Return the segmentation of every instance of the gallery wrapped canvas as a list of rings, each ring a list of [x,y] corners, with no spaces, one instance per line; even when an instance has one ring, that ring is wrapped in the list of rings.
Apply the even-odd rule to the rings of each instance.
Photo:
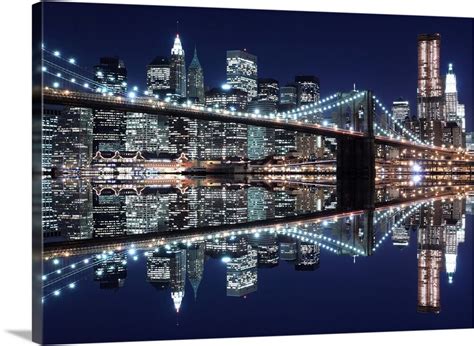
[[[472,241],[474,198],[473,173],[474,169],[472,57],[473,19],[284,11],[47,2],[33,5],[33,337],[38,343],[69,343],[238,337],[459,328],[472,328]]]

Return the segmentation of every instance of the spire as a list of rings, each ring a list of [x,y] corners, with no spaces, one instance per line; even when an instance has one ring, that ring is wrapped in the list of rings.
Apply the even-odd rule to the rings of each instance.
[[[194,55],[190,65],[189,64],[189,68],[200,69],[201,69],[201,67],[197,54],[197,50],[195,45],[194,51]]]
[[[176,292],[172,292],[172,294],[171,294],[174,306],[177,313],[179,313],[179,312],[184,295],[184,292],[180,291]]]
[[[457,87],[456,76],[454,73],[453,69],[453,65],[451,62],[448,66],[448,73],[446,74],[445,87],[445,93],[456,93],[457,91]]]
[[[179,35],[179,33],[177,33],[176,38],[175,38],[173,47],[171,51],[171,55],[184,55],[184,51],[182,47],[181,41]]]

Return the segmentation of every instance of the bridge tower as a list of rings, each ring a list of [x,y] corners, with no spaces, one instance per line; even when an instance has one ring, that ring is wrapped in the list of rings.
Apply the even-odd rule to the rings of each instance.
[[[337,186],[338,206],[341,210],[370,209],[374,208],[375,176],[375,155],[374,132],[375,106],[372,91],[366,91],[364,95],[364,99],[352,108],[352,124],[357,127],[353,130],[363,131],[366,135],[362,137],[355,137],[341,136],[337,138]]]

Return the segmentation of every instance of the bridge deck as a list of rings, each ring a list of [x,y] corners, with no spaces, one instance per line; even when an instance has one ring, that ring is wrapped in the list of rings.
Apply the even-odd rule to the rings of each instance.
[[[243,112],[235,112],[218,109],[210,109],[202,106],[173,104],[145,97],[138,97],[133,99],[117,96],[105,96],[101,94],[85,93],[52,89],[48,88],[43,90],[43,103],[67,106],[140,113],[154,114],[172,117],[183,117],[208,121],[215,121],[227,123],[237,123],[256,126],[282,129],[336,138],[345,137],[363,138],[368,136],[363,132],[343,129],[332,126],[325,126],[318,124],[312,124],[302,121],[278,118],[270,115],[266,116]],[[453,154],[458,153],[456,149],[437,147],[415,143],[407,140],[380,136],[374,136],[375,144],[383,144],[391,146],[442,152],[442,153]]]

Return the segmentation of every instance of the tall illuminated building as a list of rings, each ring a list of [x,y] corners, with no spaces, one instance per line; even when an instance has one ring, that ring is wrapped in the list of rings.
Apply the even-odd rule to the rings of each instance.
[[[298,105],[312,104],[320,100],[320,85],[319,78],[315,76],[311,75],[307,75],[303,76],[295,76],[295,83],[297,87],[297,101]]]
[[[178,313],[179,312],[185,292],[186,274],[186,250],[182,249],[177,249],[172,251],[174,256],[170,264],[170,281],[171,295],[175,309]]]
[[[394,227],[392,233],[392,244],[400,249],[406,248],[409,244],[410,234],[409,236],[409,231],[407,228],[403,227]]]
[[[447,122],[456,122],[463,132],[465,131],[465,122],[464,105],[458,103],[458,98],[457,83],[456,76],[453,70],[453,64],[450,63],[448,66],[448,71],[445,77],[444,104],[444,112]]]
[[[161,249],[157,251],[149,252],[147,255],[146,272],[146,280],[157,288],[161,289],[169,287],[171,291],[171,296],[175,308],[178,313],[185,293],[186,265],[186,250],[177,248],[169,248],[167,249]]]
[[[285,86],[280,88],[280,107],[282,111],[292,110],[290,109],[296,108],[298,101],[298,96],[297,87],[294,85],[289,84]]]
[[[186,97],[186,75],[185,56],[185,52],[182,46],[179,34],[177,34],[175,39],[174,44],[171,50],[170,67],[170,85],[172,90],[173,88],[174,93],[182,97]]]
[[[297,257],[295,265],[295,269],[299,271],[313,271],[319,267],[320,263],[320,246],[315,244],[307,242],[299,241],[297,243]]]
[[[93,199],[92,191],[86,181],[79,179],[56,179],[52,181],[52,197],[53,207],[56,219],[55,222],[57,229],[63,240],[76,240],[89,239],[93,237],[93,215],[92,211]]]
[[[195,299],[197,299],[197,295],[200,284],[202,280],[204,270],[205,248],[205,242],[194,244],[188,248],[186,252],[187,254],[187,275],[193,289]]]
[[[278,104],[280,97],[280,93],[279,82],[272,78],[258,78],[258,92],[257,96],[259,101],[266,101],[270,102],[276,106]]]
[[[171,70],[169,58],[161,56],[156,56],[150,63],[147,67],[147,89],[150,94],[157,95],[161,97],[165,97],[167,93],[175,92],[171,88]]]
[[[248,210],[247,217],[247,221],[267,220],[268,219],[274,218],[275,213],[273,197],[273,194],[266,189],[261,187],[252,186],[247,189],[247,206]]]
[[[275,233],[264,232],[264,233],[260,235],[256,244],[258,257],[258,267],[271,268],[277,266],[279,263],[280,256],[279,247],[277,236]]]
[[[93,113],[92,109],[86,108],[71,107],[62,111],[62,115],[58,119],[56,137],[53,149],[53,166],[57,167],[62,170],[75,170],[87,167],[93,156]]]
[[[139,113],[128,113],[126,123],[126,151],[158,151],[160,152],[169,151],[168,135],[169,136],[168,118],[164,116]],[[171,71],[170,62],[167,57],[157,56],[147,66],[146,74],[147,84],[147,91],[149,95],[153,95],[161,99],[165,99],[175,92],[171,87]]]
[[[96,91],[100,93],[107,93],[111,92],[115,95],[124,95],[127,91],[127,70],[125,66],[124,62],[117,57],[100,57],[99,64],[94,66],[94,81],[101,86],[96,86]]]
[[[100,288],[103,289],[112,289],[116,290],[124,286],[125,280],[127,276],[127,257],[126,252],[114,252],[111,254],[104,254],[100,255],[102,260],[96,262],[94,266],[94,281],[99,282]]]
[[[204,79],[203,70],[199,61],[196,48],[195,49],[193,58],[188,68],[187,89],[187,97],[197,99],[199,103],[204,104],[205,100],[204,89]]]
[[[296,260],[298,251],[297,250],[297,244],[295,241],[287,240],[288,241],[280,242],[280,259],[282,260],[291,262]]]
[[[227,52],[227,83],[233,88],[241,90],[247,93],[248,102],[257,96],[257,77],[258,73],[257,62],[257,58],[255,55],[251,54],[244,50],[232,50]]]
[[[126,228],[125,230],[126,222],[125,196],[121,195],[109,194],[104,194],[99,195],[95,194],[93,196],[93,221],[94,225],[93,232],[93,237],[97,238],[118,236],[122,236],[126,234]]]
[[[153,114],[141,113],[127,113],[126,120],[126,132],[125,151],[146,151],[153,152],[158,150],[165,145],[160,139],[159,116]],[[160,119],[163,120],[167,119]]]
[[[93,151],[120,151],[125,149],[126,116],[124,112],[112,110],[106,110],[94,109],[93,114],[94,123],[93,126]],[[127,72],[124,62],[117,57],[102,57],[99,64],[94,67],[95,71],[94,78],[95,82],[100,84],[96,91],[100,93],[111,93],[115,95],[124,95],[127,91]]]
[[[244,296],[257,290],[257,278],[258,280],[257,271],[257,251],[250,246],[248,246],[247,253],[240,257],[231,259],[227,264],[227,296],[235,296],[239,297]]]
[[[318,77],[311,75],[295,76],[295,84],[297,88],[297,102],[298,106],[311,105],[320,100],[320,83]],[[302,158],[307,159],[317,157],[318,148],[322,149],[322,137],[303,133],[296,133],[296,150]],[[322,120],[320,112],[311,115],[300,117],[299,121],[307,121],[311,123],[320,123]]]
[[[173,256],[163,250],[159,251],[151,251],[147,253],[146,274],[146,280],[150,283],[156,287],[160,288],[164,288],[169,286],[171,277],[170,269]]]
[[[41,131],[42,131],[41,136],[41,160],[42,158],[41,166],[44,173],[51,173],[51,169],[53,168],[53,158],[54,144],[56,140],[58,124],[59,119],[62,113],[62,108],[57,106],[53,107],[49,106],[43,108]]]
[[[127,234],[140,234],[152,232],[162,231],[166,230],[164,222],[159,212],[160,203],[156,194],[141,194],[139,195],[129,195],[125,196],[125,202],[126,222],[125,220]]]
[[[222,159],[228,157],[241,157],[243,158],[247,156],[247,126],[233,123],[225,123],[214,121],[207,122],[207,131],[203,131],[200,140],[202,144],[202,151],[201,158],[206,159]],[[213,88],[205,93],[205,103],[206,107],[225,109],[238,112],[246,109],[248,101],[246,92],[240,89],[232,88],[227,84],[220,88]]]
[[[445,120],[443,113],[443,96],[442,79],[440,75],[440,40],[441,38],[439,33],[433,34],[422,34],[418,35],[418,80],[417,97],[418,117],[430,120]]]
[[[170,153],[179,154],[177,155],[184,154],[191,159],[196,159],[198,155],[198,122],[196,119],[192,119],[180,117],[172,117],[169,121],[169,128],[168,149]]]
[[[275,129],[255,126],[248,126],[247,145],[248,158],[251,160],[255,160],[262,159],[275,153]],[[248,112],[266,115],[276,113],[279,100],[279,84],[277,80],[270,78],[260,78],[258,81],[258,93],[257,98],[251,101],[248,106]]]
[[[402,99],[404,98],[400,98],[395,101],[393,101],[392,106],[392,114],[395,119],[403,122],[407,117],[410,117],[410,108],[409,101]]]
[[[442,251],[443,233],[443,227],[438,225],[437,219],[440,215],[435,206],[432,210],[430,221],[426,227],[420,227],[418,231],[418,303],[417,310],[421,312],[440,313],[440,273],[442,266],[443,255]]]
[[[296,150],[296,132],[282,129],[275,129],[275,154],[278,156],[285,156],[289,153]],[[292,110],[296,108],[298,100],[297,87],[294,85],[288,84],[285,86],[280,88],[280,102],[278,106],[278,112],[287,112]]]

